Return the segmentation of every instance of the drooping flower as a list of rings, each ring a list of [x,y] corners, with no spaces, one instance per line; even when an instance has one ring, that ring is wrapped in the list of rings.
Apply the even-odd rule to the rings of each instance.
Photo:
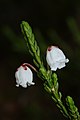
[[[36,83],[32,82],[33,80],[33,74],[29,67],[25,64],[27,63],[25,63],[21,65],[17,70],[15,74],[16,82],[17,83],[16,86],[19,87],[19,85],[20,85],[25,88],[27,88],[27,84],[28,86],[33,85]]]
[[[69,59],[66,59],[66,58],[62,50],[61,51],[58,47],[54,46],[50,46],[52,47],[48,47],[47,51],[46,60],[51,69],[51,70],[56,71],[58,69],[60,69],[66,66],[65,63],[69,62]]]

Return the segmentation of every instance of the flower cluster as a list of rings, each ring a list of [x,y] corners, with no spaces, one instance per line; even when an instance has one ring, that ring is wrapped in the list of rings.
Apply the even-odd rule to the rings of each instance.
[[[48,47],[46,55],[46,59],[47,63],[50,67],[52,71],[57,71],[55,70],[60,69],[66,66],[65,63],[69,62],[68,58],[67,60],[63,52],[62,53],[62,49],[61,51],[58,47],[54,46],[49,46],[51,47]],[[33,66],[32,68],[31,65],[27,63],[25,63],[21,65],[17,70],[15,74],[16,81],[17,85],[15,86],[19,87],[19,85],[20,85],[25,88],[27,88],[27,84],[28,86],[33,85],[36,83],[32,82],[33,80],[33,74],[30,68],[29,68],[30,66],[33,70]]]

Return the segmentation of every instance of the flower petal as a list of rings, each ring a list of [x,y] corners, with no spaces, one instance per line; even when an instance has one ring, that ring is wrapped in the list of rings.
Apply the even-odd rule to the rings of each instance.
[[[46,60],[51,69],[51,70],[56,71],[58,67],[58,69],[60,69],[66,66],[65,63],[69,62],[69,59],[66,59],[66,58],[62,50],[61,51],[58,47],[54,46],[50,46],[52,47],[48,47],[47,51]]]
[[[34,85],[36,83],[32,82],[33,80],[33,74],[29,67],[25,66],[27,65],[22,64],[17,70],[15,74],[16,81],[17,85],[15,86],[19,87],[19,85],[20,85],[25,88],[27,88],[27,84],[29,87],[30,85]]]

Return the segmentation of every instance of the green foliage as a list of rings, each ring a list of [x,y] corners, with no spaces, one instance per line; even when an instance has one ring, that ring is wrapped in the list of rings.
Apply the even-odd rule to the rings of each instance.
[[[21,25],[21,29],[24,36],[25,41],[26,39],[27,46],[31,55],[33,56],[33,61],[35,61],[35,63],[36,63],[38,67],[42,65],[42,63],[40,57],[40,50],[38,46],[33,33],[32,34],[32,29],[31,28],[27,22],[23,21]],[[35,58],[35,59],[34,60],[34,58]]]
[[[80,115],[79,114],[78,109],[75,105],[73,99],[69,96],[67,96],[66,101],[66,102],[69,112],[70,115],[72,120],[79,120],[80,119]]]
[[[40,50],[39,46],[38,46],[31,28],[27,22],[23,21],[21,25],[21,29],[24,36],[24,38],[26,41],[28,49],[31,54],[33,58],[34,64],[38,67],[38,71],[37,74],[44,82],[44,88],[50,95],[53,100],[56,104],[56,105],[64,116],[71,120],[80,120],[79,115],[78,109],[77,108],[74,104],[74,102],[72,98],[68,96],[66,99],[67,109],[66,106],[63,104],[62,99],[62,94],[59,90],[59,85],[57,75],[56,73],[52,73],[52,71],[48,69],[48,71],[44,66],[43,61],[41,59]]]

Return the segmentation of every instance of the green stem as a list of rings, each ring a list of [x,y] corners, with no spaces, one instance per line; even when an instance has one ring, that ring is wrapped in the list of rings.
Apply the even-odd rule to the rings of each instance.
[[[65,117],[69,119],[71,119],[70,115],[69,115],[67,110],[59,96],[58,91],[56,92],[55,88],[53,86],[53,89],[48,79],[48,84],[50,89],[48,90],[51,90],[51,96],[54,101],[55,102],[57,106]]]
[[[57,107],[60,108],[60,110],[66,118],[67,117],[67,118],[72,118],[69,116],[68,112],[63,104],[63,102],[56,96],[56,94],[54,94],[55,99],[56,98],[58,106]],[[59,106],[59,107],[58,107]]]

